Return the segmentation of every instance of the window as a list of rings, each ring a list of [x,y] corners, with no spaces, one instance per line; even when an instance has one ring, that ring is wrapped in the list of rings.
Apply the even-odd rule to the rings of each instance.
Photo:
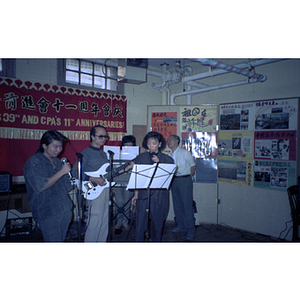
[[[106,60],[102,59],[94,60],[70,59],[65,59],[65,75],[64,82],[69,85],[73,85],[82,86],[94,89],[99,89],[111,91],[116,92],[118,89],[117,73],[118,71],[118,60]]]
[[[0,58],[0,76],[2,77],[6,77],[15,78],[15,70],[16,60],[14,59],[6,59]]]

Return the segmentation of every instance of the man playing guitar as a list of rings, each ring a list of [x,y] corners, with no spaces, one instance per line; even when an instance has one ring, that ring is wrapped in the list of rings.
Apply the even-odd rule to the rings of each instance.
[[[106,242],[109,230],[109,187],[107,187],[92,201],[87,199],[88,213],[88,220],[84,242]],[[90,139],[91,143],[90,146],[85,149],[81,152],[83,156],[82,162],[83,180],[92,182],[102,187],[107,184],[105,178],[89,176],[84,173],[89,172],[93,172],[97,170],[102,166],[108,162],[106,153],[100,149],[106,142],[108,138],[107,130],[102,125],[95,125],[90,131]],[[78,178],[77,160],[72,171],[73,178]]]

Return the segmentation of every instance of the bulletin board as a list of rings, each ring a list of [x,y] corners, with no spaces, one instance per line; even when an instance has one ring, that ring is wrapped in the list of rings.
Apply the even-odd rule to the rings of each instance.
[[[226,103],[218,105],[200,105],[148,106],[148,118],[147,122],[149,131],[158,131],[167,139],[170,134],[177,134],[181,139],[181,147],[191,152],[197,166],[194,181],[201,183],[222,183],[259,188],[284,190],[290,186],[297,184],[299,154],[296,152],[299,147],[298,128],[299,110],[298,112],[299,98],[290,98],[236,103]],[[170,151],[167,146],[165,153]]]
[[[297,139],[298,120],[299,116],[298,107],[299,98],[292,98],[290,99],[282,99],[258,101],[245,103],[229,103],[220,105],[219,114],[220,129],[218,136],[218,182],[253,187],[271,189],[287,189],[289,186],[297,184],[297,149],[299,146],[299,139]]]
[[[194,178],[194,182],[217,183],[217,134],[218,112],[218,105],[181,105],[179,106],[148,106],[148,125],[149,131],[156,131],[162,134],[166,140],[167,140],[170,135],[175,134],[181,138],[181,147],[191,152],[197,166]],[[163,153],[171,152],[167,146]]]

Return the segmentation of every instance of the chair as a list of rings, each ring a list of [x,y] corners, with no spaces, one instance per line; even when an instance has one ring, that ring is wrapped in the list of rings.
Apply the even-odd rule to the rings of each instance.
[[[300,241],[299,232],[300,218],[300,214],[299,195],[299,189],[298,185],[292,185],[294,186],[290,186],[287,190],[291,210],[291,214],[293,223],[293,230],[292,241]]]

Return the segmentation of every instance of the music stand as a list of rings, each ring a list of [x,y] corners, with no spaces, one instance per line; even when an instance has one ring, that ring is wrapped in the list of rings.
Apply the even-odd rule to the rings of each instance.
[[[127,190],[130,189],[147,189],[148,193],[147,204],[146,212],[147,212],[148,221],[146,233],[146,237],[149,242],[150,232],[149,220],[150,218],[150,193],[151,189],[169,189],[170,184],[175,173],[177,168],[175,164],[155,163],[157,164],[151,165],[135,164],[132,170],[132,174],[131,175],[127,186]]]
[[[108,224],[110,233],[109,234],[110,240],[111,242],[113,237],[112,234],[112,230],[111,225],[113,217],[113,207],[112,196],[111,191],[112,193],[112,189],[113,173],[112,175],[113,169],[113,160],[114,152],[110,150],[108,150],[109,156],[110,167],[109,172],[109,209],[109,213]]]
[[[130,221],[130,219],[127,215],[130,210],[130,206],[129,204],[131,201],[132,195],[126,202],[121,204],[116,201],[117,200],[112,200],[112,201],[114,205],[114,212],[113,221],[118,219],[118,217],[127,219],[127,221]],[[117,183],[113,186],[115,192],[119,189],[126,189],[129,180],[130,174],[130,173],[125,172],[118,175],[114,178],[114,182]],[[125,159],[121,159],[119,160],[114,160],[114,163],[116,163],[122,167],[122,165],[127,166],[132,160]]]
[[[82,186],[82,161],[83,155],[80,153],[76,153],[76,154],[78,158],[78,181],[79,186],[78,187],[76,190],[77,206],[78,210],[77,214],[78,230],[78,240],[80,243],[81,239],[81,227],[82,217],[83,205]]]

